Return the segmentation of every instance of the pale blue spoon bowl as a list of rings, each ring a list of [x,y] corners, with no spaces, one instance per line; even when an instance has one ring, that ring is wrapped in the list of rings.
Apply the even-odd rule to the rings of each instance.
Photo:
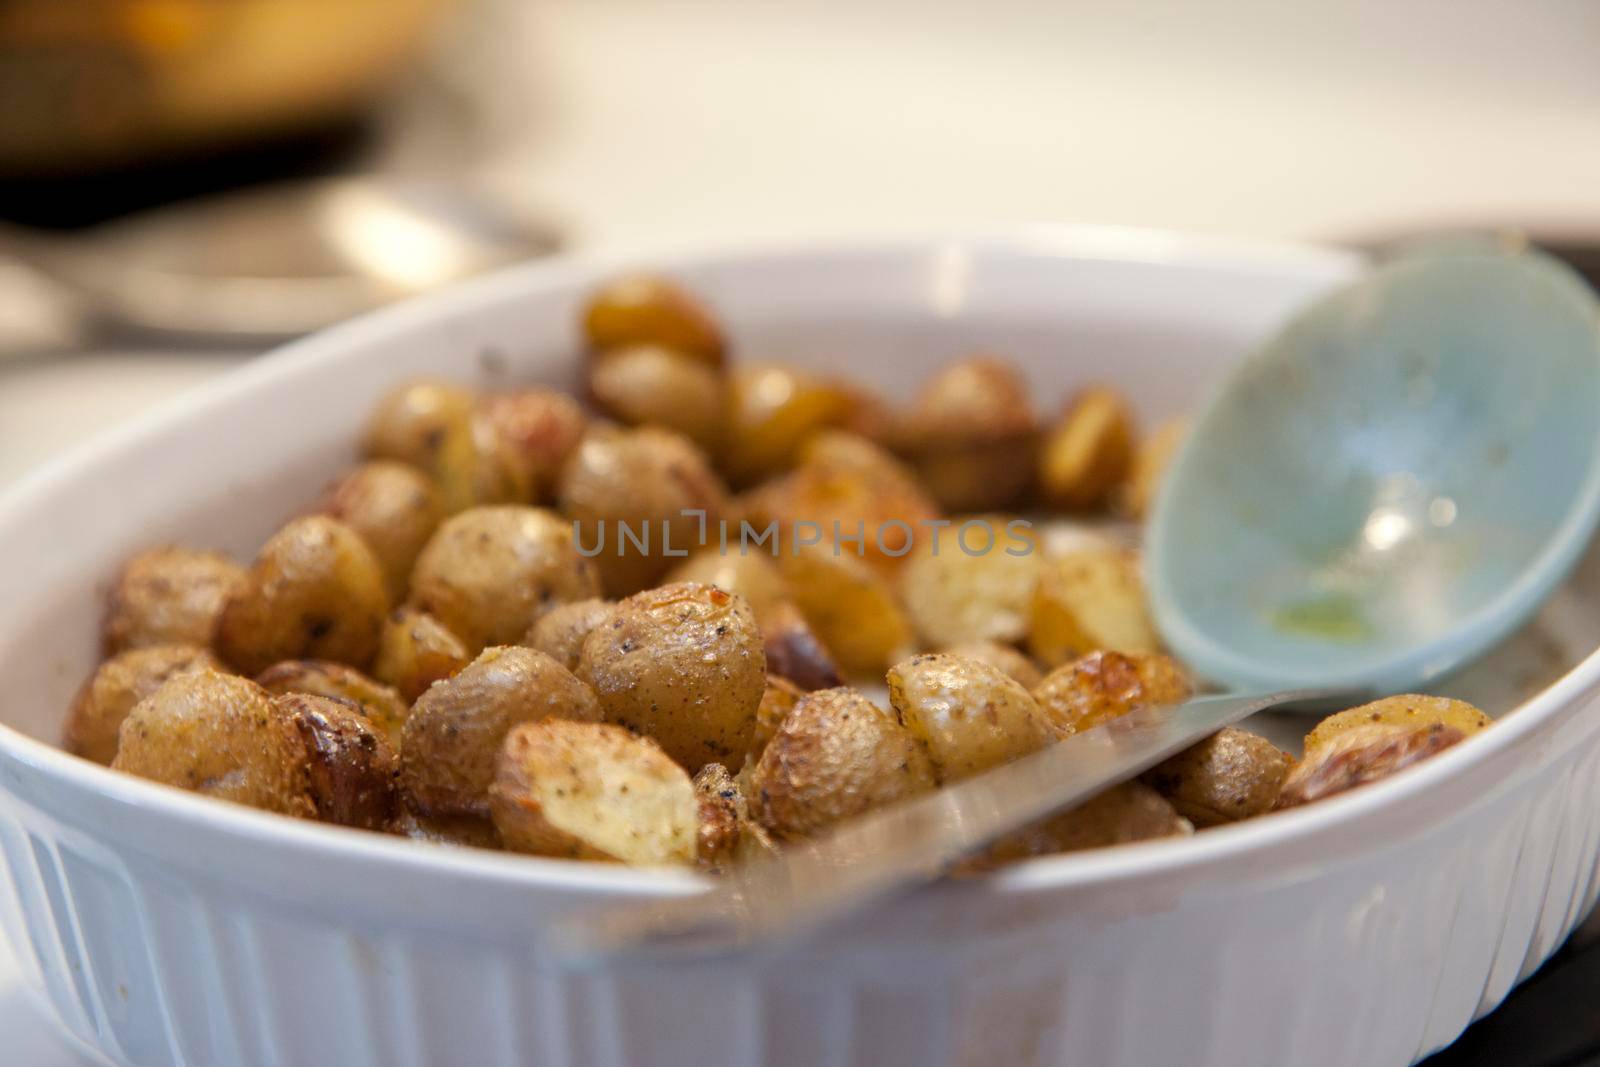
[[[1159,494],[1150,523],[1146,567],[1155,620],[1173,652],[1211,680],[1246,690],[1336,686],[1390,693],[1420,687],[1485,651],[1523,623],[1568,574],[1600,521],[1600,320],[1594,295],[1572,272],[1544,255],[1478,252],[1427,253],[1388,264],[1305,310],[1233,372],[1199,415]]]

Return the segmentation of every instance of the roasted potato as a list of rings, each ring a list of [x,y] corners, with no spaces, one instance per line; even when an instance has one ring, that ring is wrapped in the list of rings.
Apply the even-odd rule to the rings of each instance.
[[[750,607],[740,598],[708,586],[685,582],[642,592],[617,603],[608,622],[592,632],[584,643],[577,674],[597,695],[605,720],[653,737],[667,753],[692,772],[708,763],[735,760],[750,748],[755,728],[756,712],[766,686],[765,661],[761,637]]]
[[[1039,493],[1048,505],[1075,512],[1103,507],[1124,484],[1133,462],[1136,432],[1132,409],[1119,391],[1102,386],[1083,390],[1067,404],[1060,418],[1046,434],[1039,450]]]
[[[512,471],[514,484],[524,490],[518,502],[548,502],[552,500],[561,468],[584,434],[588,420],[579,404],[570,396],[551,388],[531,387],[513,391],[483,394],[478,400],[477,414],[494,429],[498,441],[491,444]]]
[[[132,648],[160,645],[211,646],[217,621],[229,596],[245,583],[245,569],[219,553],[168,547],[149,550],[130,559],[119,572],[110,592],[103,628],[103,643],[108,656]]]
[[[561,473],[558,495],[562,512],[577,525],[578,543],[599,570],[605,591],[610,596],[627,596],[659,581],[679,557],[695,550],[718,524],[727,506],[726,491],[700,451],[685,436],[657,427],[649,426],[626,430],[599,428],[586,436]]]
[[[572,672],[576,670],[584,642],[592,631],[609,619],[613,606],[612,602],[596,598],[590,598],[559,605],[542,614],[529,630],[521,644],[544,653]]]
[[[1091,651],[1103,649],[1127,653],[1156,653],[1161,648],[1149,615],[1136,551],[1114,548],[1086,548],[1043,563],[1032,600],[1028,638],[1030,653],[1047,667],[1053,667]]]
[[[297,817],[314,818],[316,814],[305,747],[296,723],[256,684],[244,678],[204,669],[176,674],[132,709],[123,723],[113,769],[224,800]]]
[[[1097,726],[1135,710],[1179,703],[1188,699],[1193,690],[1182,668],[1165,654],[1128,654],[1104,651],[1087,654],[1050,672],[1032,692],[1038,706],[1060,737]]]
[[[989,664],[942,654],[916,656],[890,668],[887,679],[891,704],[900,722],[924,745],[943,782],[958,780],[1032,753],[1056,740],[1049,723],[1032,697],[1019,683]]]
[[[840,821],[932,789],[936,782],[935,768],[922,747],[907,728],[856,690],[842,687],[803,695],[783,719],[756,763],[750,778],[753,806],[758,820],[779,839],[807,837]]]
[[[390,825],[397,812],[397,753],[386,735],[350,701],[293,691],[274,698],[274,704],[293,723],[302,741],[309,778],[309,792],[318,820],[361,829],[381,831]]]
[[[452,514],[470,507],[501,503],[523,503],[531,499],[532,488],[522,475],[523,469],[492,419],[480,410],[478,394],[460,385],[436,380],[418,380],[400,384],[382,398],[370,417],[363,437],[363,453],[370,459],[391,459],[417,467],[433,479],[445,512]]]
[[[1416,764],[1463,740],[1468,735],[1461,727],[1437,720],[1407,724],[1379,721],[1345,727],[1307,751],[1305,758],[1291,769],[1275,804],[1280,809],[1301,806],[1392,775]]]
[[[1018,649],[991,641],[970,641],[946,647],[939,651],[957,657],[986,663],[1012,678],[1030,692],[1042,682],[1044,676],[1036,664]]]
[[[861,409],[861,396],[844,384],[792,367],[769,363],[743,363],[732,368],[726,381],[723,442],[719,466],[734,486],[748,486],[792,468],[799,461],[801,449],[820,430],[843,427],[855,421]]]
[[[469,509],[444,522],[418,558],[411,584],[413,605],[439,619],[473,654],[492,645],[511,645],[521,640],[541,613],[559,604],[595,597],[600,592],[596,566],[577,551],[572,525],[550,510],[521,506],[504,505]]]
[[[1169,800],[1179,813],[1199,829],[1253,817],[1272,810],[1290,770],[1290,757],[1264,738],[1243,729],[1228,727],[1152,768],[1140,779]]]
[[[769,674],[763,694],[757,709],[755,727],[751,744],[744,761],[746,767],[753,765],[758,759],[783,721],[805,692],[783,677]]]
[[[600,355],[610,350],[638,345],[657,345],[676,351],[714,368],[720,368],[725,359],[725,346],[721,331],[711,314],[698,300],[674,282],[659,276],[640,274],[616,278],[595,292],[584,307],[582,327],[589,350]]]
[[[593,693],[568,671],[544,654],[521,646],[489,648],[453,678],[435,684],[418,699],[403,729],[401,749],[401,783],[411,809],[426,815],[488,815],[487,793],[506,733],[517,724],[553,718],[598,721],[601,713]]]
[[[744,599],[756,616],[758,623],[769,613],[792,601],[790,591],[772,555],[760,549],[739,552],[731,545],[725,552],[709,546],[692,554],[668,573],[665,584],[696,583],[713,586]]]
[[[157,645],[129,649],[100,664],[79,690],[69,711],[64,736],[65,747],[75,754],[108,766],[116,755],[121,724],[135,705],[177,674],[203,669],[223,670],[221,663],[205,648],[192,645]]]
[[[859,557],[846,553],[834,554],[829,546],[820,544],[788,551],[779,557],[780,568],[802,613],[833,659],[848,673],[876,672],[910,652],[916,646],[911,626],[887,578]]]
[[[969,512],[1003,509],[1020,501],[1033,484],[1037,429],[1028,386],[1011,366],[994,357],[978,356],[951,363],[926,382],[903,419],[899,431],[900,446],[936,501],[947,510]]]
[[[1193,833],[1194,827],[1158,792],[1135,780],[1108,789],[1075,808],[1040,821],[1000,840],[970,863],[966,870],[984,870],[1034,857],[1107,847]]]
[[[385,620],[372,670],[373,677],[397,690],[406,704],[412,703],[435,682],[455,675],[472,660],[472,655],[462,641],[434,616],[414,607],[406,606],[393,610]]]
[[[627,425],[658,425],[681,434],[712,455],[716,455],[721,444],[723,416],[723,379],[717,370],[699,359],[660,346],[642,345],[608,351],[593,363],[589,372],[589,391],[599,409]]]
[[[1466,702],[1449,698],[1412,694],[1404,694],[1385,698],[1331,715],[1321,720],[1305,738],[1304,748],[1308,756],[1348,731],[1374,725],[1385,725],[1409,728],[1415,728],[1439,724],[1458,730],[1464,737],[1487,727],[1493,720],[1481,710]]]
[[[273,665],[256,677],[257,684],[274,696],[300,693],[336,699],[354,706],[361,716],[393,747],[399,746],[402,726],[409,713],[409,704],[396,689],[378,682],[355,669],[335,662],[314,660],[292,660]]]
[[[698,805],[696,860],[699,865],[715,871],[756,858],[775,854],[776,846],[762,825],[753,818],[748,801],[738,782],[722,764],[712,763],[705,766],[693,779]]]
[[[1151,435],[1140,442],[1135,453],[1130,472],[1120,494],[1119,510],[1135,519],[1145,519],[1152,508],[1168,468],[1180,449],[1187,434],[1187,420],[1175,419],[1162,424]]]
[[[688,775],[651,740],[613,725],[552,719],[518,725],[506,737],[489,797],[493,820],[507,848],[532,854],[618,862],[642,866],[684,865],[694,863],[698,840],[699,799]]]
[[[489,850],[504,850],[499,834],[490,818],[475,816],[425,816],[411,811],[402,805],[390,828],[391,833],[424,843],[458,847],[471,847]]]
[[[361,464],[328,486],[312,510],[339,520],[363,538],[381,566],[390,603],[403,602],[415,560],[443,518],[443,507],[433,482],[417,468],[396,461],[380,460]]]
[[[215,645],[222,658],[242,672],[253,675],[283,660],[307,658],[333,660],[364,669],[373,658],[388,605],[382,569],[366,542],[345,524],[324,516],[310,516],[292,520],[267,542],[248,571],[246,581],[231,593],[218,622]]]
[[[900,591],[912,623],[925,644],[937,646],[973,641],[1018,642],[1028,633],[1034,593],[1044,562],[1036,537],[1024,522],[1000,515],[981,516],[941,532],[941,536],[923,538],[908,558],[900,578]],[[976,532],[966,531],[968,524],[978,528]]]
[[[832,688],[843,683],[832,657],[797,605],[791,602],[785,602],[772,609],[760,624],[769,674],[788,679],[805,691]]]

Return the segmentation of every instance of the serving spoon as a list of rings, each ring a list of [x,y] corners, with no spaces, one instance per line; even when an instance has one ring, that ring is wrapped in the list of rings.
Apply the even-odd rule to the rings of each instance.
[[[894,893],[936,879],[977,848],[1136,775],[1226,725],[1273,707],[1349,706],[1375,694],[1424,686],[1511,634],[1563,580],[1600,521],[1600,318],[1593,295],[1568,269],[1542,255],[1469,251],[1418,255],[1387,264],[1309,307],[1235,370],[1205,406],[1159,497],[1151,521],[1147,562],[1154,617],[1173,650],[1204,676],[1247,691],[1133,712],[1000,768],[870,815],[731,872],[703,894],[576,914],[544,932],[543,951],[568,966],[713,957],[788,941]]]

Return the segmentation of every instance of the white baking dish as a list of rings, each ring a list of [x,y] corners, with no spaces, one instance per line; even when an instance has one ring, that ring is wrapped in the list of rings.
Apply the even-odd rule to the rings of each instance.
[[[198,1065],[826,1064],[1365,1065],[1404,1063],[1447,1042],[1543,960],[1594,901],[1600,837],[1599,661],[1600,563],[1588,563],[1529,629],[1454,687],[1493,706],[1541,690],[1505,721],[1409,774],[1315,806],[1187,839],[1037,861],[986,880],[939,885],[772,957],[674,970],[558,973],[533,954],[531,932],[550,917],[599,902],[694,890],[694,877],[436,848],[277,818],[110,773],[52,748],[71,691],[93,662],[101,584],[130,550],[167,539],[225,547],[244,557],[351,454],[357,421],[381,387],[419,371],[494,380],[571,380],[576,297],[616,264],[541,264],[327,332],[253,365],[50,468],[0,501],[0,846],[9,887],[0,887],[0,920],[25,973],[69,1030],[117,1063]],[[1020,359],[1046,402],[1083,380],[1123,384],[1153,417],[1189,408],[1219,370],[1296,305],[1358,268],[1335,252],[1222,245],[1153,235],[1067,230],[1004,237],[829,246],[655,260],[702,290],[726,319],[741,351],[845,370],[904,393],[934,361],[986,346]]]

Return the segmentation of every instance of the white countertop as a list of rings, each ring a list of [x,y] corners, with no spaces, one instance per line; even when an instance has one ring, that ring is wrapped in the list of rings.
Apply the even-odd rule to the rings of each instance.
[[[1093,222],[1312,238],[1420,224],[1512,219],[1600,226],[1600,139],[1592,135],[1600,110],[1600,6],[1584,0],[1544,0],[1535,19],[1521,2],[1259,0],[1188,6],[1142,0],[990,0],[986,4],[833,0],[788,4],[695,0],[486,0],[506,21],[477,38],[478,75],[500,84],[493,126],[506,144],[485,166],[495,184],[553,212],[585,246],[615,249],[858,231],[947,230],[1042,221]],[[102,352],[0,367],[0,486],[72,444],[239,362],[238,354]],[[48,1067],[82,1062],[44,1027],[0,960],[0,1025],[8,1061]]]

